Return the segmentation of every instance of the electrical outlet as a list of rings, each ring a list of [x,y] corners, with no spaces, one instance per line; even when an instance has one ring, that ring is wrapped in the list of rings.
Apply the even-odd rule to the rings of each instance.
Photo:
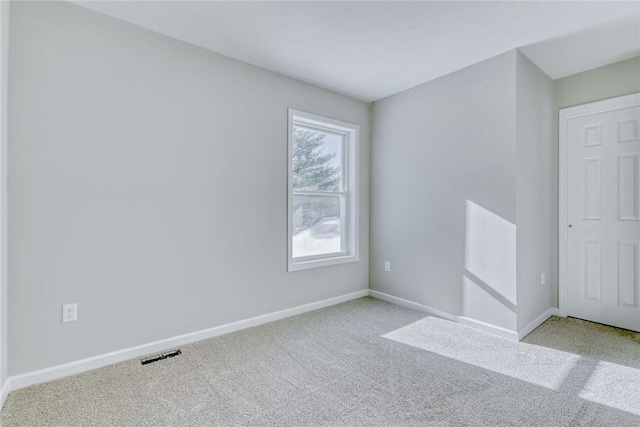
[[[545,285],[546,283],[546,273],[542,272],[544,273],[541,273],[540,279],[540,283],[541,285]]]
[[[75,303],[71,304],[66,304],[62,306],[62,319],[63,323],[77,321],[77,305],[78,304]]]
[[[391,265],[389,261],[385,261],[384,266],[384,268],[386,272],[390,272],[391,270]]]

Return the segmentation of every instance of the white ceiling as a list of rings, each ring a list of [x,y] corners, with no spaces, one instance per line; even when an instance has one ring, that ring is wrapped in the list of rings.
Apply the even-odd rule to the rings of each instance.
[[[554,79],[610,63],[640,55],[640,1],[551,2],[535,1],[486,2],[482,1],[460,2],[449,1],[403,2],[390,1],[370,2],[349,1],[343,2],[296,2],[128,1],[93,2],[77,2],[82,6],[225,55],[246,62],[366,101],[373,101],[407,89],[518,47]]]

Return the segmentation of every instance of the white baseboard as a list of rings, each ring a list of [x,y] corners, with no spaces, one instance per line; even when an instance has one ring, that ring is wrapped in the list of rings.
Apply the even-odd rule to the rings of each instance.
[[[456,321],[456,316],[448,312],[414,302],[385,293],[373,290],[369,290],[369,295],[378,299],[385,301],[427,314],[432,315],[449,320]]]
[[[418,311],[426,314],[435,316],[472,327],[514,341],[518,341],[519,335],[516,331],[493,325],[477,320],[454,314],[438,309],[397,297],[377,291],[369,290],[370,296],[398,305]]]
[[[492,334],[510,340],[515,341],[519,341],[517,332],[506,328],[494,325],[464,316],[458,316],[457,322]]]
[[[3,388],[0,403],[4,403],[4,399],[9,392],[37,384],[92,370],[120,362],[136,358],[214,337],[312,311],[370,295],[369,289],[355,292],[255,317],[198,331],[113,352],[35,371],[9,377]]]
[[[10,383],[8,379],[7,379],[2,386],[1,390],[0,391],[0,409],[2,408],[7,397],[10,391]]]
[[[558,308],[550,308],[544,312],[532,321],[526,325],[518,331],[518,340],[521,340],[553,315],[558,315]]]

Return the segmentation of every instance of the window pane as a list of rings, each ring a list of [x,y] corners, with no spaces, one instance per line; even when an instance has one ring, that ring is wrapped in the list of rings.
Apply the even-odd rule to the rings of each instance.
[[[342,233],[341,214],[341,196],[322,196],[293,194],[293,245],[292,249],[294,258],[335,253],[341,252],[341,237]]]
[[[338,134],[330,133],[299,126],[293,126],[292,173],[293,189],[311,191],[341,191],[341,175],[343,136]]]

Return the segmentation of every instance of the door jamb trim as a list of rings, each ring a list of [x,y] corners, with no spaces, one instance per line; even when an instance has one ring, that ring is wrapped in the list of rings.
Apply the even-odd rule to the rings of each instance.
[[[558,262],[559,270],[559,284],[558,288],[559,306],[559,316],[567,317],[568,313],[568,190],[568,120],[579,117],[633,107],[640,106],[640,92],[628,95],[561,109],[559,111],[559,171],[558,214],[559,258]]]

